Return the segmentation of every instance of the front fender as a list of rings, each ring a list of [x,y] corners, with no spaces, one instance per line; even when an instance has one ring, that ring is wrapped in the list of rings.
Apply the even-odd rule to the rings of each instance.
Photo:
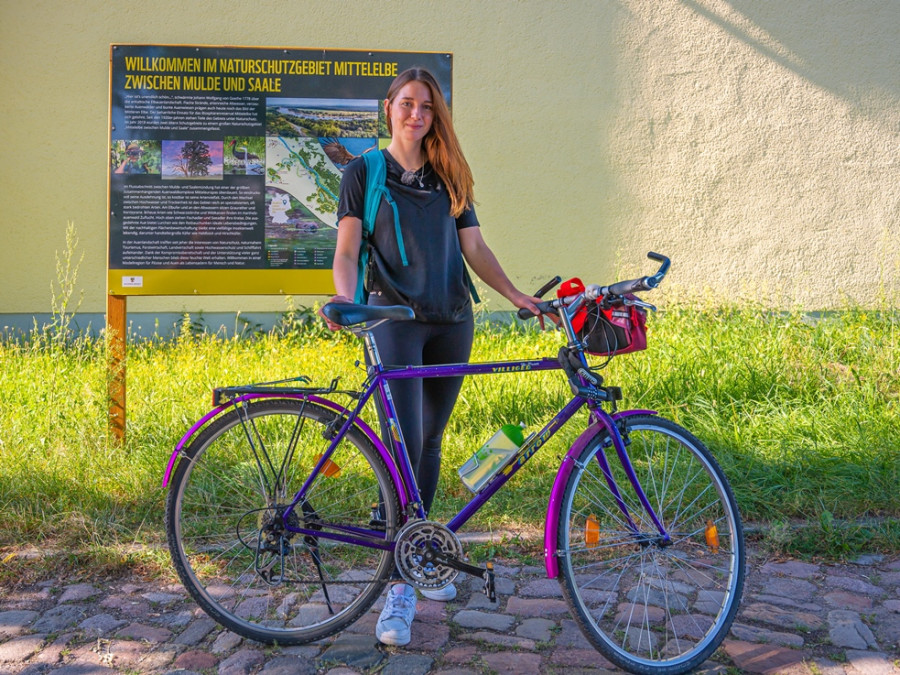
[[[330,409],[342,415],[351,415],[350,411],[344,407],[332,401],[307,394],[281,394],[274,396],[268,393],[245,394],[236,398],[224,405],[215,408],[198,420],[185,434],[176,445],[168,461],[162,484],[163,489],[167,487],[173,472],[184,449],[200,430],[204,428],[211,421],[238,403],[261,398],[281,398],[304,399]],[[391,456],[376,433],[362,420],[357,418],[354,424],[367,436],[381,455],[396,485],[402,484],[394,462]],[[401,501],[404,499],[401,493]]]
[[[590,441],[607,427],[606,419],[610,419],[614,422],[623,418],[638,415],[657,415],[657,411],[645,410],[630,410],[620,412],[613,415],[593,416],[597,421],[593,422],[573,443],[562,462],[553,485],[548,503],[545,525],[544,550],[545,560],[545,566],[548,578],[557,578],[559,571],[559,567],[557,554],[559,521],[565,489],[572,471],[575,466],[575,461]]]

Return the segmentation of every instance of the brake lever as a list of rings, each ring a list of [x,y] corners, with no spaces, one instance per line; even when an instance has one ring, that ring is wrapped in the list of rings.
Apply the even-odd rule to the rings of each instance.
[[[650,311],[657,311],[657,307],[651,304],[641,300],[637,298],[632,298],[624,297],[622,300],[622,304],[628,306],[637,306],[646,309]]]

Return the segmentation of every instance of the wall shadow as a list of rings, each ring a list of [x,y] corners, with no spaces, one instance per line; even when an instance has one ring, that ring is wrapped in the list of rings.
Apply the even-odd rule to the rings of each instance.
[[[756,0],[728,0],[728,5],[756,26],[770,38],[769,45],[720,12],[707,6],[703,0],[682,0],[683,4],[774,62],[796,73],[808,81],[841,98],[859,112],[868,115],[883,114],[885,99],[900,100],[900,5],[893,0],[850,2],[813,2],[795,3],[773,2],[761,3]]]

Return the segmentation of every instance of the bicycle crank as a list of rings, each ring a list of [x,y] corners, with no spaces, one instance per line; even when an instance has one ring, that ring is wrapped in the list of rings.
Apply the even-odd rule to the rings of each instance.
[[[460,572],[484,579],[483,591],[493,603],[496,599],[493,566],[489,561],[484,568],[469,564],[466,560],[459,540],[456,534],[440,523],[424,520],[411,520],[398,533],[394,553],[395,563],[403,579],[415,587],[426,590],[441,588],[452,582]]]

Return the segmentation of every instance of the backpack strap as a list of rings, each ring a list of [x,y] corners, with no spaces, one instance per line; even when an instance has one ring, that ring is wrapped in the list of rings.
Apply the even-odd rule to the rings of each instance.
[[[474,284],[469,273],[468,268],[464,262],[463,269],[464,276],[469,289],[472,299],[476,304],[480,302],[480,298],[478,295]]]
[[[370,244],[369,240],[374,230],[375,222],[382,198],[386,200],[391,207],[394,215],[394,224],[398,247],[403,266],[408,266],[408,262],[400,226],[398,208],[390,192],[386,186],[386,162],[383,154],[380,149],[362,154],[366,167],[366,186],[364,202],[364,215],[362,227],[362,236],[358,266],[358,274],[356,294],[354,300],[358,304],[365,304],[367,297],[367,292],[364,287],[366,269],[368,264]]]

